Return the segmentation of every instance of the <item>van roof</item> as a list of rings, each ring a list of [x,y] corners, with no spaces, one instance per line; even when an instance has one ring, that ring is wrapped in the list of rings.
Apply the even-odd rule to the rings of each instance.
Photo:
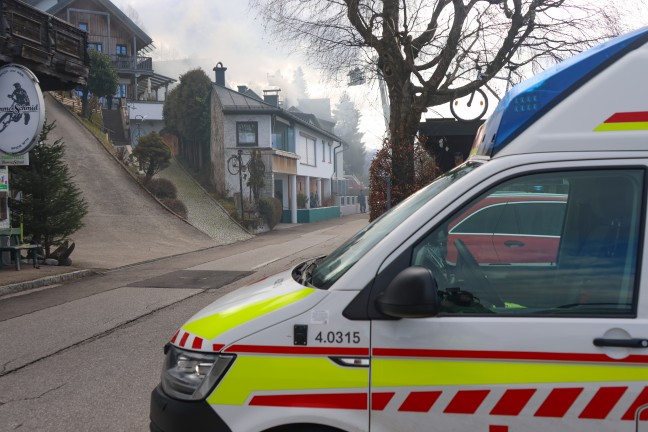
[[[574,146],[570,147],[571,140],[556,140],[561,130],[566,133],[593,134],[600,132],[640,131],[648,138],[648,81],[646,73],[648,66],[648,26],[612,39],[579,54],[548,69],[511,89],[500,102],[475,141],[471,155],[488,156],[492,157],[499,153],[508,154],[553,151],[613,150],[637,150],[633,145],[620,149],[618,142],[608,149],[602,144],[587,149],[581,140],[573,140]],[[539,123],[543,123],[543,128],[535,133],[550,130],[553,135],[553,140],[562,142],[552,144],[550,139],[538,140],[532,148],[528,142],[514,139]],[[546,116],[552,111],[563,111],[559,116]]]

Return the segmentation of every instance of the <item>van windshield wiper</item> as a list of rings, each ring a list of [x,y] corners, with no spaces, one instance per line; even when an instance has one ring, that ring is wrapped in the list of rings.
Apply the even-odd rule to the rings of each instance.
[[[312,275],[317,267],[317,263],[324,257],[319,257],[306,261],[301,265],[295,269],[293,277],[299,283],[306,286],[311,286],[312,279]]]

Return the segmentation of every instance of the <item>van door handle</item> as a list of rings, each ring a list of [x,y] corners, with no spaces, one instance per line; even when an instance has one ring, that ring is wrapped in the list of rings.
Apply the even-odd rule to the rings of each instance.
[[[648,348],[648,339],[635,338],[627,339],[615,339],[599,338],[595,338],[593,342],[595,346],[600,347],[618,347],[637,348],[642,349]]]
[[[525,245],[525,243],[520,241],[510,240],[504,242],[504,245],[508,247],[521,247]]]

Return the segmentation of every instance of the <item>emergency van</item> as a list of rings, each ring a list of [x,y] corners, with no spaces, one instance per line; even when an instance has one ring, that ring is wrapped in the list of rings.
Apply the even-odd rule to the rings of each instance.
[[[150,417],[152,431],[315,432],[363,431],[578,432],[648,432],[648,271],[648,254],[644,254],[648,161],[648,27],[614,39],[578,55],[513,88],[503,99],[476,139],[469,160],[441,177],[377,219],[328,256],[313,259],[224,296],[192,317],[168,342],[160,385],[152,393]],[[517,239],[501,246],[510,250],[488,259],[454,231],[470,209],[483,208],[498,195],[554,195],[561,208],[538,222],[553,240],[535,242],[531,252],[552,258],[530,259]],[[490,237],[514,234],[522,212],[511,212]]]

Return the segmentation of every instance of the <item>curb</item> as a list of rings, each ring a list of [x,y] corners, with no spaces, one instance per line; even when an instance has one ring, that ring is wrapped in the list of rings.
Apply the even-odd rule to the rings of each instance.
[[[54,284],[69,280],[100,274],[93,270],[86,269],[77,271],[55,275],[33,280],[31,281],[21,282],[4,286],[0,286],[0,295],[8,294],[40,287]]]

